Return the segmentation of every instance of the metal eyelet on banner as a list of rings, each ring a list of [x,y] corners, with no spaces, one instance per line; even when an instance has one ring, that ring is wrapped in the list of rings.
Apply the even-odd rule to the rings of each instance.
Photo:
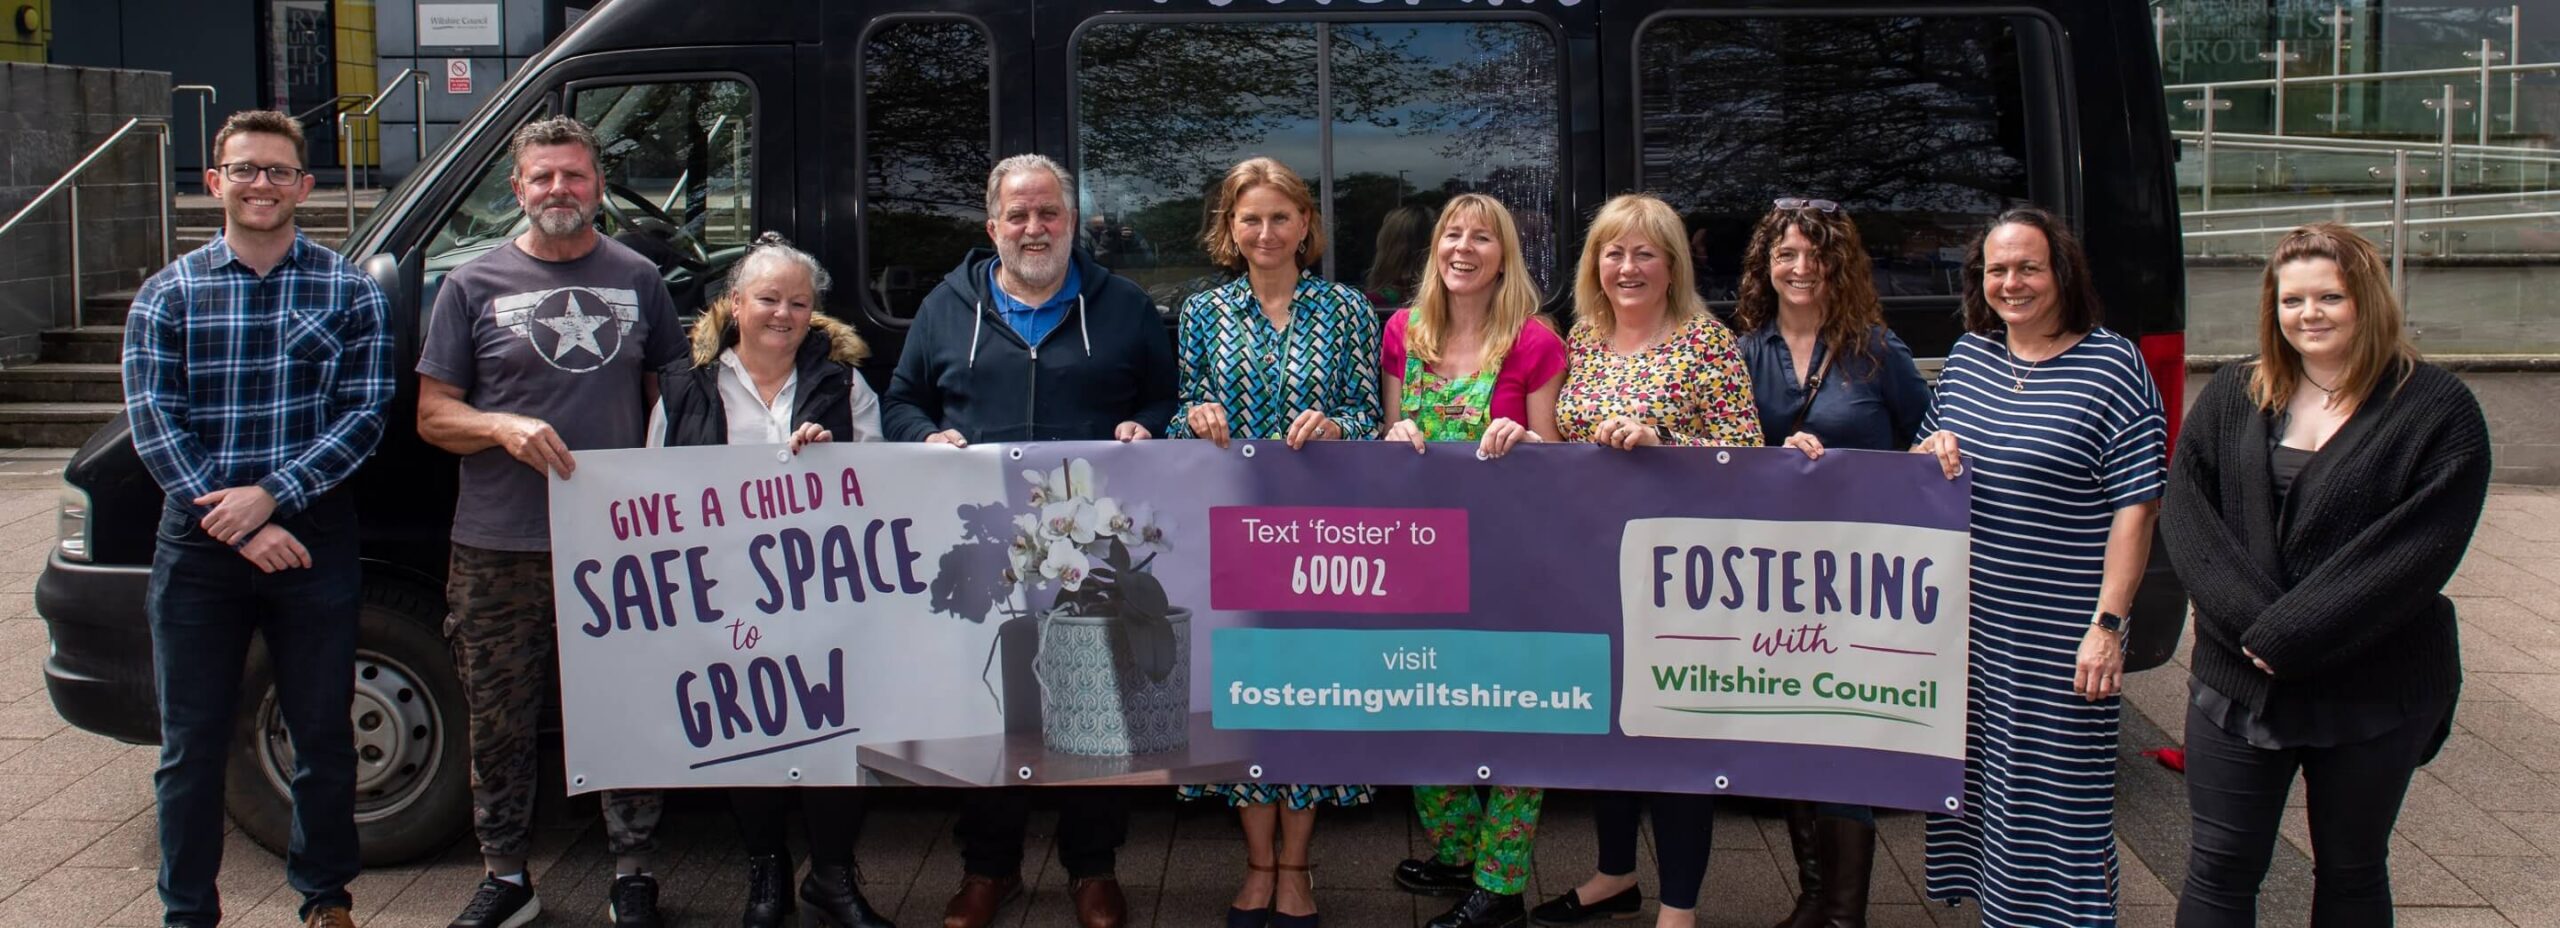
[[[1475,453],[1475,459],[1479,461],[1487,461],[1491,459],[1480,447]]]
[[[777,450],[776,455],[777,462],[787,464],[791,462],[793,455],[787,446]]]
[[[1241,444],[1241,449],[1240,454],[1247,459],[1252,458],[1256,453],[1255,446],[1250,443]]]
[[[1726,790],[1730,788],[1730,781],[1728,777],[1724,775],[1718,775],[1714,781],[1715,788],[1719,790]]]
[[[1019,447],[1015,447],[1008,450],[1009,459],[1017,461],[1022,459],[1024,455],[1024,450]]]
[[[1026,765],[1019,768],[1016,773],[1018,778],[1024,781],[1029,781],[1033,776],[1033,770],[1030,766]]]
[[[802,774],[801,769],[796,768],[790,768],[787,772],[787,776],[790,780],[797,781],[802,778]]]
[[[1950,796],[1944,799],[1944,807],[1951,813],[1957,812],[1961,806],[1958,798]]]
[[[1476,771],[1477,777],[1481,780],[1488,780],[1492,772],[1489,766],[1479,766]]]
[[[572,785],[577,786],[583,786],[587,778],[582,775],[576,775],[571,778]]]
[[[1259,780],[1264,776],[1263,767],[1257,763],[1248,767],[1248,774],[1252,779]]]
[[[1716,454],[1716,461],[1720,464],[1725,464],[1730,463],[1731,457],[1729,452],[1720,450]]]

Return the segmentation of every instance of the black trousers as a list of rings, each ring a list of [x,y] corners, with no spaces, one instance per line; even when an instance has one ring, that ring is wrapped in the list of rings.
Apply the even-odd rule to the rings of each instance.
[[[2388,868],[2388,840],[2415,769],[2433,756],[2446,720],[2442,714],[2416,720],[2372,740],[2327,748],[2263,749],[2225,731],[2191,703],[2186,721],[2187,789],[2192,818],[2189,867],[2177,915],[2178,928],[2250,928],[2256,924],[2256,899],[2271,862],[2286,799],[2297,769],[2305,782],[2315,880],[2311,923],[2326,928],[2392,925],[2393,916]]]
[[[1058,806],[1057,843],[1060,862],[1070,879],[1108,876],[1114,873],[1117,849],[1126,841],[1129,815],[1127,791],[1109,788],[995,787],[968,790],[956,828],[967,874],[1000,878],[1020,875],[1027,821],[1035,793],[1053,796]]]
[[[1603,791],[1593,793],[1595,828],[1598,840],[1598,871],[1618,877],[1635,873],[1640,815],[1643,807],[1650,806],[1654,824],[1660,904],[1674,908],[1695,909],[1710,859],[1714,802],[1713,795]]]
[[[800,807],[808,839],[809,857],[815,864],[849,866],[854,862],[855,847],[868,810],[862,787],[731,788],[729,796],[745,853],[751,856],[786,855],[789,815],[795,800]]]

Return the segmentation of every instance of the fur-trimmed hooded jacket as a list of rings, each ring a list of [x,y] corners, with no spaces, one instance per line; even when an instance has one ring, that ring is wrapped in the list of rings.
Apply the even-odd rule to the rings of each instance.
[[[816,423],[838,437],[854,435],[851,390],[857,364],[868,355],[868,347],[852,326],[822,314],[812,314],[809,336],[802,341],[796,359],[797,378],[793,398],[793,425]],[[695,327],[691,357],[661,371],[661,399],[666,415],[666,447],[728,444],[726,411],[718,387],[721,353],[734,343],[734,324]]]

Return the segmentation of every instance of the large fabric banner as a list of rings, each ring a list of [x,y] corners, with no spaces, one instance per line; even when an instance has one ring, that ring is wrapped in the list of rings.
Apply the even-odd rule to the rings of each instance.
[[[580,453],[575,479],[552,482],[551,503],[566,744],[571,789],[810,784],[1480,783],[1744,794],[1959,812],[1966,696],[1969,483],[1946,480],[1926,456],[1835,451],[1815,463],[1788,449],[1637,449],[1532,444],[1489,462],[1465,445],[1235,443],[1153,441],[982,446],[816,445],[795,456],[769,445]]]

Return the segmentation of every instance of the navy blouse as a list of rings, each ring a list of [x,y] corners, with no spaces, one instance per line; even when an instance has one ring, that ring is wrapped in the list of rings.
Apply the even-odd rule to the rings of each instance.
[[[1805,418],[1803,429],[1819,438],[1826,448],[1902,451],[1916,443],[1920,424],[1929,407],[1930,394],[1905,343],[1881,325],[1870,330],[1871,360],[1866,352],[1851,352],[1834,363]],[[1751,379],[1766,444],[1774,446],[1783,442],[1805,401],[1805,388],[1797,381],[1791,352],[1774,322],[1740,338],[1740,348]],[[1817,341],[1809,370],[1819,370],[1828,349]]]

